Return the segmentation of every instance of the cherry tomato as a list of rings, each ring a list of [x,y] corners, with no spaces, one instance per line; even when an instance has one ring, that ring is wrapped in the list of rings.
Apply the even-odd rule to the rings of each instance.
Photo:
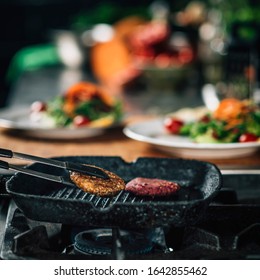
[[[73,124],[78,127],[86,125],[90,123],[90,121],[88,117],[82,115],[79,115],[75,116],[73,120]]]
[[[186,63],[190,63],[193,60],[194,56],[193,52],[191,48],[184,48],[180,50],[179,53],[178,57],[180,62],[184,64]]]
[[[219,136],[215,130],[213,130],[212,135],[213,138],[215,139],[219,139]]]
[[[171,62],[171,58],[169,54],[165,53],[160,53],[162,54],[158,54],[155,58],[155,61],[154,61],[157,67],[158,66],[160,68],[165,68],[170,66]]]
[[[211,119],[210,118],[208,115],[205,115],[199,120],[204,123],[209,123]]]
[[[246,142],[254,142],[258,140],[258,138],[255,134],[249,133],[246,133],[242,134],[239,138],[239,142],[243,143]]]
[[[176,118],[169,117],[165,119],[164,124],[165,128],[170,132],[174,134],[179,134],[181,128],[184,124],[185,123],[181,120]]]

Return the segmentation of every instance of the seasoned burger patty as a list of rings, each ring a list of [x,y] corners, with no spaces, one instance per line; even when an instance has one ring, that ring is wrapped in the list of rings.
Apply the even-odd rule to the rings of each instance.
[[[180,187],[177,183],[165,180],[148,178],[146,178],[138,177],[128,182],[125,189],[126,190],[135,194],[135,195],[142,196],[164,196],[171,195],[177,192],[180,188]]]
[[[71,172],[70,177],[73,182],[80,188],[84,191],[93,194],[101,196],[112,196],[125,189],[125,185],[124,180],[115,174],[109,171],[99,168],[102,170],[107,174],[109,178],[107,179],[103,179],[98,177],[85,175],[75,172]]]

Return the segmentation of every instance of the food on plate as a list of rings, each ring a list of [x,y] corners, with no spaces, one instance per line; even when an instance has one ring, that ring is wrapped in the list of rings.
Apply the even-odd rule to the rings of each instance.
[[[130,34],[128,40],[129,46],[132,52],[134,60],[138,67],[143,68],[149,67],[163,69],[171,67],[181,67],[189,64],[195,60],[195,53],[191,45],[187,39],[182,38],[180,43],[179,39],[174,39],[178,37],[178,33],[170,30],[172,29],[165,22],[157,21],[152,21],[138,27],[135,31]],[[176,40],[179,40],[179,45],[176,44]]]
[[[161,20],[146,19],[139,16],[129,16],[120,20],[113,25],[114,34],[111,39],[105,42],[98,42],[91,47],[90,60],[92,70],[97,79],[102,83],[114,88],[119,87],[126,87],[139,79],[147,71],[161,70],[170,69],[182,73],[187,70],[192,63],[196,60],[196,51],[189,38],[179,34],[178,30],[172,30],[167,21]]]
[[[34,102],[31,106],[31,119],[53,127],[81,127],[85,126],[92,127],[105,127],[111,125],[116,122],[119,121],[122,115],[122,107],[120,101],[115,98],[104,89],[102,87],[90,82],[82,81],[70,86],[63,96],[58,96],[46,103],[38,101]]]
[[[260,141],[260,107],[251,101],[247,100],[240,100],[233,98],[227,98],[222,100],[214,112],[206,111],[198,117],[194,119],[184,119],[180,113],[167,115],[164,120],[164,126],[167,132],[172,134],[186,136],[198,143],[239,143]]]
[[[136,195],[139,196],[167,196],[175,194],[180,188],[179,184],[175,182],[170,181],[161,179],[153,178],[148,178],[138,177],[126,183],[126,187],[125,190],[131,192]]]
[[[221,101],[219,105],[213,113],[213,117],[219,120],[227,121],[228,122],[236,120],[239,122],[242,121],[242,117],[241,119],[240,116],[241,114],[241,118],[246,112],[247,114],[248,107],[246,103],[234,98],[227,98]]]
[[[113,196],[125,189],[125,184],[124,180],[117,175],[107,170],[100,168],[103,171],[107,174],[109,178],[107,179],[100,178],[95,176],[84,175],[77,172],[71,172],[70,175],[71,180],[81,189],[86,192],[100,196]]]

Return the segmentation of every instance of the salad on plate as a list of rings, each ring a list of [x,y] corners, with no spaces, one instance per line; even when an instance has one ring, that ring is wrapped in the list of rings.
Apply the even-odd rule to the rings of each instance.
[[[227,98],[222,100],[215,111],[209,111],[202,108],[194,109],[194,114],[191,114],[190,110],[181,110],[174,114],[170,114],[165,117],[163,124],[165,129],[168,133],[187,137],[196,143],[235,143],[256,142],[260,142],[260,108],[256,104],[249,100],[240,100],[233,98]]]
[[[122,116],[122,105],[120,100],[116,99],[100,86],[90,82],[82,81],[73,85],[61,96],[57,96],[48,102],[36,101],[31,105],[31,111],[30,118],[33,122],[37,122],[45,126],[56,128],[70,128],[93,127],[108,127],[120,121]]]

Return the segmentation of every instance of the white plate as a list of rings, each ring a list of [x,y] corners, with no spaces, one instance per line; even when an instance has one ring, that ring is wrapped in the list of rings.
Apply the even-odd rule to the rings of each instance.
[[[239,143],[215,144],[207,143],[209,144],[196,143],[192,142],[189,138],[185,137],[168,134],[165,130],[163,124],[163,118],[146,121],[130,124],[124,128],[123,132],[130,138],[140,141],[148,143],[153,145],[157,148],[161,150],[179,157],[194,158],[200,158],[217,159],[241,157],[244,156],[249,155],[257,151],[260,147],[260,142],[255,142]]]
[[[87,138],[97,136],[105,132],[108,127],[93,127],[71,128],[58,128],[52,127],[47,124],[38,123],[37,121],[33,121],[30,117],[30,107],[12,107],[10,108],[0,110],[0,128],[10,131],[17,131],[29,136],[38,138],[53,139],[62,139],[66,140],[73,139]]]

